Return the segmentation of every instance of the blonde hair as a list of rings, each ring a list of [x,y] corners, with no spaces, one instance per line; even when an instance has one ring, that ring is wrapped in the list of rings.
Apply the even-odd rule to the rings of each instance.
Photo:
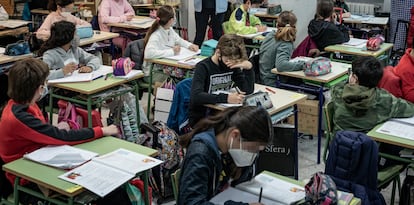
[[[294,42],[296,38],[296,31],[297,33],[296,24],[297,20],[296,15],[289,11],[282,11],[279,15],[277,25],[277,31],[275,35],[275,40],[280,40]]]

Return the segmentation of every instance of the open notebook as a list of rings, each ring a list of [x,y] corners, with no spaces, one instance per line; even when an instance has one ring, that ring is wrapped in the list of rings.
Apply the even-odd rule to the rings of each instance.
[[[101,77],[109,73],[112,73],[113,71],[112,67],[103,65],[98,69],[90,73],[81,73],[77,72],[80,70],[77,70],[71,74],[66,76],[65,77],[51,80],[48,80],[49,85],[50,84],[55,83],[64,83],[83,82],[91,81],[93,80]]]
[[[199,54],[200,54],[201,50],[200,49],[196,52],[190,50],[184,47],[181,47],[179,55],[177,55],[166,57],[166,59],[177,60],[177,61],[190,58]]]

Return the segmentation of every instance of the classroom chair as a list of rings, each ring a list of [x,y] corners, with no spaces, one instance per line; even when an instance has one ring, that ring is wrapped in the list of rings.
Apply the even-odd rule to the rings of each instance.
[[[5,173],[1,168],[0,173],[0,205],[12,205],[13,203],[7,200],[9,196],[13,193],[13,189],[12,185],[8,180],[6,177]],[[0,167],[1,167],[5,164],[3,160],[0,157]]]
[[[182,170],[178,169],[173,173],[171,175],[171,180],[173,189],[174,197],[174,198],[177,203],[178,198],[179,186],[180,173],[181,171]]]
[[[327,154],[330,142],[331,142],[333,135],[333,125],[334,127],[333,121],[334,105],[335,104],[331,101],[325,104],[323,108],[323,120],[325,123],[325,142],[323,154],[323,159],[325,163],[327,159]]]

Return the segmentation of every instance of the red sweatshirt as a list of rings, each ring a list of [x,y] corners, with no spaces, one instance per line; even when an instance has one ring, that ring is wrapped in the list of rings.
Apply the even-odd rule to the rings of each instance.
[[[414,103],[414,57],[410,55],[412,48],[408,48],[403,56],[400,60],[396,67],[394,69],[395,74],[401,78],[402,84],[402,88],[403,98],[409,101]]]
[[[9,100],[3,111],[0,121],[0,131],[1,135],[0,140],[0,156],[6,164],[7,163],[20,158],[25,154],[48,145],[62,145],[66,144],[70,145],[79,144],[84,142],[91,141],[97,138],[102,137],[103,133],[101,127],[89,128],[85,128],[78,130],[72,130],[68,131],[59,129],[52,125],[47,123],[43,116],[41,111],[37,105],[24,105],[16,103],[12,100]],[[14,176],[7,173],[7,177],[13,185],[14,182]]]

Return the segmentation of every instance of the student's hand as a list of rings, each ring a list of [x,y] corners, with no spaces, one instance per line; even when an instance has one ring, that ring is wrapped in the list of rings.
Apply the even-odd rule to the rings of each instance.
[[[234,68],[239,68],[248,70],[252,68],[252,66],[253,66],[251,62],[247,60],[245,60],[243,61],[238,63],[234,63],[231,61],[227,62],[226,64],[229,68],[233,69]]]
[[[314,49],[310,49],[308,53],[308,56],[313,57],[318,57],[320,54],[320,50],[316,48]]]
[[[243,94],[233,93],[229,93],[228,95],[227,102],[231,104],[239,104],[243,103],[244,97],[244,95]]]
[[[93,71],[93,69],[91,67],[87,66],[83,66],[79,69],[79,73],[89,73]]]
[[[198,45],[193,44],[189,46],[189,50],[196,52],[200,49],[199,48]]]
[[[103,135],[106,136],[112,135],[115,136],[119,134],[119,130],[117,126],[113,125],[109,125],[111,126],[103,127],[102,126]]]
[[[174,55],[179,55],[181,47],[178,45],[177,45],[173,47]]]
[[[126,15],[126,19],[127,21],[131,21],[133,19],[134,15]]]
[[[347,13],[343,13],[342,16],[344,18],[350,18],[351,17],[351,13],[349,12],[345,12]]]
[[[260,32],[265,32],[267,30],[267,26],[263,25],[256,25],[257,31]]]
[[[66,65],[62,68],[64,75],[67,75],[73,72],[77,69],[77,64],[73,63],[70,63]]]

